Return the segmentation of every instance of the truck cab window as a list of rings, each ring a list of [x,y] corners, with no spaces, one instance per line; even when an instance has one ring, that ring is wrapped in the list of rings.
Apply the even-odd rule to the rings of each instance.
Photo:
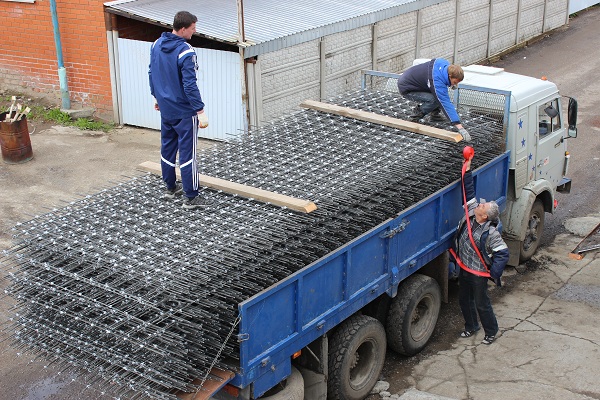
[[[538,115],[539,136],[543,137],[561,128],[561,118],[559,110],[558,98],[539,106]]]

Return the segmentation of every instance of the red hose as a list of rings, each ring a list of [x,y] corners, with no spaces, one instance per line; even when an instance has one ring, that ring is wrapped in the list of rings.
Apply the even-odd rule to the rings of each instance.
[[[463,155],[465,158],[462,169],[461,180],[462,184],[463,200],[466,218],[466,223],[470,240],[473,247],[480,260],[488,272],[477,271],[470,268],[465,265],[453,249],[449,250],[461,268],[469,272],[479,276],[490,277],[489,270],[472,235],[472,232],[466,195],[466,190],[464,184],[464,176],[466,172],[467,162],[470,159],[474,156],[474,152],[473,148],[469,146],[465,146],[463,150]]]

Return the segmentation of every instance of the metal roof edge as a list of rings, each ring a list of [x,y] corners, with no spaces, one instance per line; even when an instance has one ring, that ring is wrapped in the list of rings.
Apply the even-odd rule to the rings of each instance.
[[[104,6],[109,7],[116,5],[132,2],[134,2],[137,0],[116,0],[114,1],[105,2],[104,5]]]
[[[156,26],[165,27],[170,29],[174,28],[173,27],[172,23],[163,22],[146,17],[141,16],[122,10],[113,7],[107,6],[106,12],[139,21],[145,22]],[[241,46],[237,38],[228,39],[226,38],[220,38],[196,31],[193,35],[201,38],[205,38],[217,42],[227,44],[233,46]],[[138,0],[118,0],[116,1],[110,2],[110,4],[130,2]],[[251,43],[250,41],[245,43]]]
[[[248,58],[275,51],[291,46],[303,43],[325,36],[362,27],[368,25],[387,19],[418,10],[422,8],[446,2],[449,0],[416,0],[411,2],[395,6],[338,22],[307,30],[250,46],[244,48],[244,58]]]

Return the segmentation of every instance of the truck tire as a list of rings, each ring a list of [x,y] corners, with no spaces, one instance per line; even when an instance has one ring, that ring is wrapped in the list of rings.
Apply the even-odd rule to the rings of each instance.
[[[329,375],[327,384],[328,400],[361,400],[367,397],[378,380],[383,367],[386,353],[386,340],[384,327],[377,319],[362,315],[354,315],[349,318],[338,327],[331,336],[329,342],[328,371]]]
[[[365,315],[370,316],[380,321],[383,326],[387,325],[386,324],[389,308],[391,302],[391,298],[387,294],[383,294],[377,299],[371,302],[366,306],[362,310],[362,314]]]
[[[415,355],[422,350],[432,335],[439,315],[441,303],[441,292],[438,284],[433,278],[419,274],[414,274],[401,283],[397,295],[392,301],[387,320],[386,329],[388,344],[394,351],[407,356]]]
[[[268,391],[260,400],[304,400],[304,381],[300,372],[292,365],[290,376],[283,382]]]
[[[533,204],[529,214],[529,218],[524,240],[521,242],[520,251],[520,262],[522,263],[529,260],[533,256],[540,244],[542,233],[544,228],[545,214],[544,208],[541,200],[537,199]]]

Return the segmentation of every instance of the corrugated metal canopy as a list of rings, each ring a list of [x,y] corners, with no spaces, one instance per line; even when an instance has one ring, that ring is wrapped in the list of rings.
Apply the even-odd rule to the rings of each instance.
[[[245,57],[250,57],[308,41],[327,35],[356,28],[435,4],[448,0],[303,0],[299,1],[271,0],[244,0]],[[109,11],[171,26],[176,11],[187,10],[198,17],[197,33],[208,38],[227,43],[238,44],[237,0],[120,0],[105,3]]]

